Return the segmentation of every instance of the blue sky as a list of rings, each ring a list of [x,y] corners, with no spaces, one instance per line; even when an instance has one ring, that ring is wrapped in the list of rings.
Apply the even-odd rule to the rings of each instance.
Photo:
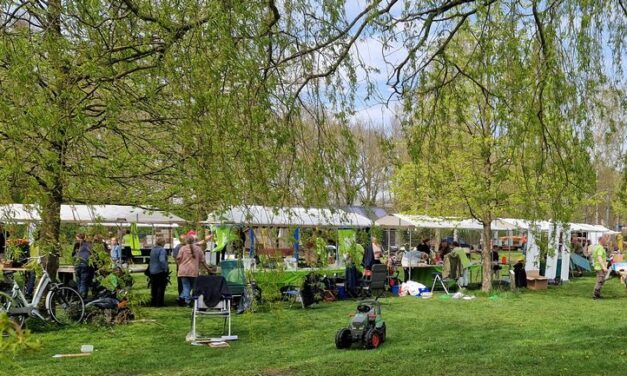
[[[366,77],[363,71],[359,72],[359,83],[355,97],[355,113],[353,120],[357,122],[369,124],[375,127],[388,128],[394,120],[395,108],[400,107],[399,97],[390,97],[392,91],[388,84],[388,79],[392,71],[392,65],[405,57],[407,49],[400,42],[384,51],[381,44],[376,37],[369,36],[358,41],[353,51],[353,56],[359,55],[362,61],[368,66],[378,69],[380,73],[370,73],[370,79],[376,89],[375,95],[368,95]],[[607,38],[607,33],[602,33],[603,57],[603,64],[611,82],[625,89],[626,75],[612,65],[612,50]],[[354,17],[367,6],[368,1],[360,0],[348,0],[345,10],[348,18]],[[399,1],[392,9],[392,13],[399,14],[404,6],[403,1]],[[622,68],[625,72],[627,62],[627,56],[622,56]]]

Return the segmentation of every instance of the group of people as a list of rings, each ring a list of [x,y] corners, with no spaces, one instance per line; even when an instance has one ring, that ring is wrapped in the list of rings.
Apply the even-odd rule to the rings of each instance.
[[[212,241],[213,237],[209,234],[203,241],[198,241],[194,235],[189,234],[180,236],[180,243],[171,251],[176,264],[177,288],[179,297],[177,302],[181,306],[189,306],[192,304],[191,295],[196,279],[200,275],[201,267],[211,274],[212,270],[208,265],[205,260],[204,252],[201,246]],[[165,292],[168,281],[169,271],[167,251],[163,248],[165,242],[161,239],[157,239],[156,245],[151,249],[149,265],[147,272],[150,278],[151,294],[151,305],[155,307],[160,307],[165,305]]]
[[[75,237],[75,241],[72,254],[74,261],[76,278],[78,287],[78,291],[83,298],[87,298],[88,294],[94,283],[95,272],[99,265],[95,265],[92,257],[94,250],[94,246],[101,245],[104,252],[110,253],[112,264],[117,264],[121,262],[121,247],[118,243],[117,238],[112,237],[109,242],[105,241],[101,235],[90,236],[83,233],[78,233]]]

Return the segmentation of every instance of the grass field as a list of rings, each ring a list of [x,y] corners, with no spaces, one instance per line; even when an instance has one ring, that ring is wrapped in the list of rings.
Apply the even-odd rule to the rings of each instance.
[[[609,280],[604,289],[605,300],[594,301],[590,298],[594,278],[586,277],[542,292],[526,291],[522,293],[501,292],[495,297],[478,296],[475,300],[444,300],[438,296],[428,300],[411,297],[383,297],[383,314],[387,324],[388,340],[377,350],[336,350],[334,344],[335,331],[347,323],[356,305],[355,300],[323,304],[304,310],[281,303],[256,313],[237,316],[233,320],[234,333],[241,337],[228,348],[196,347],[184,342],[189,329],[190,309],[175,307],[142,309],[142,318],[157,320],[107,328],[86,325],[34,333],[42,342],[42,350],[22,354],[15,365],[3,365],[0,374],[17,375],[383,375],[627,375],[627,293],[616,279]],[[95,352],[91,357],[52,359],[53,354],[78,352],[82,344],[94,344]],[[203,330],[221,334],[221,320],[205,319]],[[175,287],[169,286],[167,300],[174,303]]]

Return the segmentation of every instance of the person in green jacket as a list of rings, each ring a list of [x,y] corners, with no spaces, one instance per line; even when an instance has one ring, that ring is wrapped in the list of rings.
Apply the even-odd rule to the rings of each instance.
[[[596,300],[601,298],[601,290],[605,282],[607,271],[607,255],[605,247],[607,244],[607,236],[603,235],[599,240],[598,244],[594,246],[592,252],[593,264],[596,275],[596,283],[593,292],[592,298]]]
[[[465,249],[461,247],[457,241],[453,241],[453,249],[451,252],[453,257],[457,257],[462,266],[463,270],[462,276],[458,280],[458,287],[466,287],[469,282],[469,267],[472,265],[466,253]]]

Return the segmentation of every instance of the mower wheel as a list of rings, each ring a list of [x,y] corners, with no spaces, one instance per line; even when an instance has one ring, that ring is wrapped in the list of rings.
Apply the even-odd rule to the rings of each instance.
[[[382,341],[381,340],[381,336],[378,330],[374,328],[371,328],[366,332],[364,340],[365,347],[370,349],[374,348],[378,348]]]
[[[350,329],[345,328],[341,328],[336,334],[335,342],[336,344],[336,348],[341,349],[348,348],[351,346],[352,342],[351,332]]]
[[[385,342],[386,338],[386,327],[385,322],[379,330],[381,337],[381,343]]]

